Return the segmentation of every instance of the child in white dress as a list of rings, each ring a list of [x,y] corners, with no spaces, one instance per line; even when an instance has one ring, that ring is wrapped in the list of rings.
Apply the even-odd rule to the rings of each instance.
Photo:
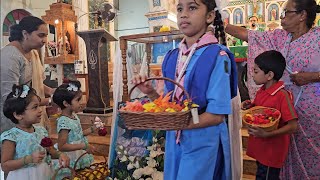
[[[90,166],[93,161],[93,156],[91,155],[94,151],[94,147],[88,144],[88,140],[85,136],[92,133],[96,130],[93,125],[89,129],[83,130],[82,129],[79,118],[76,113],[82,111],[81,100],[82,96],[81,85],[79,81],[72,81],[63,84],[57,88],[53,96],[53,101],[61,108],[62,112],[61,116],[57,120],[58,146],[59,150],[66,153],[70,158],[70,166],[73,168],[76,160],[84,153],[89,152],[80,159],[76,165],[76,169],[82,169]],[[65,169],[59,173],[59,178],[61,178],[69,175],[69,170]]]
[[[59,164],[67,166],[69,165],[69,158],[63,153],[57,151],[53,148],[45,148],[40,145],[42,139],[48,136],[48,133],[46,129],[40,126],[36,126],[32,125],[40,122],[42,112],[40,106],[40,97],[36,95],[35,90],[26,85],[13,85],[12,92],[8,95],[3,108],[4,115],[17,125],[1,134],[2,149],[1,154],[1,162],[2,170],[6,173],[8,173],[7,180],[18,180],[22,179],[27,180],[50,180],[52,175],[52,170],[50,166],[50,159],[55,158],[59,159]]]

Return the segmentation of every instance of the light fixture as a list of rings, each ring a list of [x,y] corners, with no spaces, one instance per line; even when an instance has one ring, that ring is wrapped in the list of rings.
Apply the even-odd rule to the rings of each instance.
[[[57,19],[53,22],[57,25],[59,22],[59,20]]]

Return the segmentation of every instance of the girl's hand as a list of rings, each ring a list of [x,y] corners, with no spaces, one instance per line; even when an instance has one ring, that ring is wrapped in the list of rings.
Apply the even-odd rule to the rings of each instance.
[[[70,159],[66,154],[62,153],[61,153],[59,158],[59,162],[60,166],[66,167],[70,165]]]
[[[257,137],[265,138],[269,136],[269,133],[261,128],[253,126],[249,126],[248,128],[248,132],[249,134],[254,136]]]
[[[32,163],[37,163],[35,164],[40,163],[41,163],[46,154],[45,151],[38,151],[33,153],[32,153],[31,157],[32,159]]]
[[[94,154],[95,151],[96,153],[96,148],[93,146],[89,144],[88,145],[87,149],[84,149],[90,154]]]
[[[147,95],[153,92],[154,91],[155,91],[153,87],[152,88],[152,84],[151,81],[147,81],[146,83],[145,81],[148,77],[145,75],[136,75],[136,77],[135,75],[131,81],[131,83],[135,85],[140,83],[142,84],[137,86],[140,90],[142,92]],[[145,83],[142,83],[140,82],[144,82]]]

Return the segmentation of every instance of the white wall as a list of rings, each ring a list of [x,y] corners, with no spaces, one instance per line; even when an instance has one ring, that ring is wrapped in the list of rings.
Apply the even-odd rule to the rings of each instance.
[[[120,12],[117,17],[117,21],[118,27],[115,27],[116,31],[115,32],[116,36],[121,37],[119,36],[127,35],[143,33],[148,33],[149,31],[149,27],[148,20],[145,14],[149,12],[149,7],[148,0],[119,0],[119,10]]]

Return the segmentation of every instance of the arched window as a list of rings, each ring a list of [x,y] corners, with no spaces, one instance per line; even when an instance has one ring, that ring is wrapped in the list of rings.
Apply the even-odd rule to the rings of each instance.
[[[17,9],[8,13],[5,18],[3,24],[3,35],[5,36],[9,36],[9,30],[10,26],[14,25],[15,24],[19,23],[19,21],[23,18],[27,16],[29,16],[32,14],[27,11],[23,9]]]

